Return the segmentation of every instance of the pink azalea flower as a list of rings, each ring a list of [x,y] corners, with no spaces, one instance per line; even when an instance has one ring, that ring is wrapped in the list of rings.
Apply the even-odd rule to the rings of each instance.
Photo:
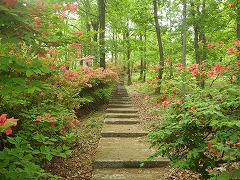
[[[64,96],[60,93],[58,93],[57,96],[58,98],[62,98]]]
[[[4,126],[8,123],[11,123],[11,126],[10,124],[8,128],[7,126],[7,130],[6,128],[5,131],[6,135],[8,135],[12,134],[12,129],[11,128],[12,126],[16,126],[17,124],[17,119],[12,118],[14,117],[7,119],[7,114],[2,114],[0,117],[0,126]]]
[[[42,116],[37,116],[36,119],[37,120],[39,121],[42,120]]]
[[[208,43],[208,48],[212,48],[213,46],[214,45],[210,43],[209,45]]]
[[[167,101],[163,101],[162,104],[163,107],[166,108],[166,106],[170,103]]]

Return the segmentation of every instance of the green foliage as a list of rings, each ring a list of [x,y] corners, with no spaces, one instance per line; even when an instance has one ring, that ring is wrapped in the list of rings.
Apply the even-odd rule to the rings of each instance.
[[[1,159],[0,167],[1,171],[0,172],[0,178],[4,180],[17,179],[40,179],[51,178],[55,177],[55,180],[57,177],[45,172],[44,171],[40,166],[35,164],[36,159],[36,155],[37,155],[43,152],[41,152],[32,148],[28,141],[25,140],[20,137],[12,138],[14,137],[8,137],[8,142],[9,142],[15,147],[9,148],[5,148],[1,151],[0,152],[0,161]]]
[[[89,47],[81,49],[83,45],[80,43],[90,44],[90,33],[85,34],[77,27],[69,25],[76,20],[70,15],[77,16],[78,5],[72,3],[64,4],[52,4],[57,1],[52,1],[47,4],[37,1],[30,3],[27,1],[15,1],[5,0],[0,2],[0,13],[1,17],[0,24],[0,118],[0,179],[45,179],[58,178],[45,172],[38,164],[50,161],[55,157],[67,158],[72,152],[71,148],[78,140],[80,133],[78,129],[78,119],[76,115],[79,109],[99,100],[108,98],[113,85],[118,79],[115,67],[109,67],[105,69],[82,66],[79,59],[85,56],[80,53],[86,51],[90,52]],[[85,58],[87,65],[92,66],[92,58]],[[16,119],[12,118],[6,120],[5,115],[19,119],[16,127]],[[6,136],[12,133],[11,137]]]
[[[224,161],[229,167],[231,162],[239,161],[240,155],[239,146],[240,120],[239,107],[240,101],[238,88],[232,84],[223,88],[220,92],[217,90],[199,90],[195,91],[184,99],[183,103],[179,104],[174,101],[170,104],[168,108],[163,110],[165,111],[163,119],[167,120],[148,135],[148,136],[152,145],[158,147],[158,151],[155,156],[160,155],[168,157],[171,161],[171,164],[178,167],[189,169],[201,173],[204,178],[207,178],[211,176],[211,171],[214,171],[214,168],[220,166]],[[208,168],[211,168],[210,173]]]

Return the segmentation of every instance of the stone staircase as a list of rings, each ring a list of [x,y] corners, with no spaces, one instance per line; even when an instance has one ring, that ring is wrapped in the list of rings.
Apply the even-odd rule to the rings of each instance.
[[[108,180],[122,179],[129,180],[157,180],[162,179],[164,175],[162,169],[168,164],[169,160],[159,157],[154,159],[150,161],[145,162],[143,167],[140,167],[140,165],[144,159],[145,159],[155,151],[149,148],[150,145],[145,141],[145,137],[148,132],[144,130],[138,118],[137,111],[132,105],[127,93],[123,80],[122,80],[115,90],[114,90],[112,98],[111,98],[106,112],[104,124],[101,132],[101,136],[97,150],[93,166],[94,168],[92,175],[92,180],[99,180],[103,179]]]

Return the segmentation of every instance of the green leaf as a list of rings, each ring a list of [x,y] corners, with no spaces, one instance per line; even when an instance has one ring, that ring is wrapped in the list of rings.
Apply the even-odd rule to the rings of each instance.
[[[233,143],[236,143],[238,140],[238,135],[236,134],[232,134],[234,135],[230,136],[230,141],[231,139]]]
[[[13,82],[17,83],[21,85],[24,85],[26,82],[24,78],[13,78]]]
[[[17,144],[16,140],[14,138],[10,137],[8,137],[8,142],[10,142],[12,144]]]
[[[32,92],[33,94],[36,89],[36,87],[29,87],[28,90],[28,92],[32,94]]]
[[[44,67],[40,67],[39,69],[44,73],[49,73],[50,71],[48,68]]]
[[[53,156],[51,154],[47,154],[46,157],[46,159],[50,161],[51,159],[52,161]]]
[[[34,69],[34,72],[38,74],[41,74],[41,71],[38,69]]]
[[[25,87],[23,86],[19,86],[15,87],[14,91],[18,93],[23,92],[25,91]]]
[[[0,95],[1,93],[4,97],[6,95],[11,91],[12,87],[6,87],[0,90]]]
[[[12,172],[16,170],[16,165],[15,164],[11,164],[9,167],[9,171],[11,172],[12,170]]]
[[[29,154],[25,156],[24,157],[23,159],[27,161],[31,160],[32,158],[33,160],[33,156],[30,154]]]
[[[0,169],[4,168],[5,167],[9,164],[9,159],[7,158],[5,159],[4,160],[4,161],[0,163]]]
[[[64,153],[60,153],[59,156],[65,158],[68,156]]]
[[[29,77],[33,75],[34,73],[35,72],[31,70],[27,70],[26,72],[26,76]]]
[[[60,146],[58,146],[56,150],[56,151],[60,153],[62,151],[62,147]]]

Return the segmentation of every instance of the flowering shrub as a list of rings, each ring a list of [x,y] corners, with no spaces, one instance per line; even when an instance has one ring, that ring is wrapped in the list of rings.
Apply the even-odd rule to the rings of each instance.
[[[159,97],[162,103],[156,103],[153,110],[161,113],[165,122],[157,126],[156,129],[149,133],[148,138],[152,145],[157,147],[158,151],[152,157],[161,155],[170,159],[173,166],[192,170],[201,174],[203,179],[219,177],[219,179],[233,179],[240,176],[240,167],[232,167],[232,164],[239,161],[240,157],[240,109],[239,80],[239,60],[234,56],[230,56],[226,62],[213,64],[204,62],[201,64],[194,64],[185,68],[182,64],[178,63],[175,67],[174,78],[168,81],[164,81],[165,89],[165,93]],[[181,94],[181,87],[183,83],[187,85],[187,94]],[[204,89],[198,85],[198,80],[204,80],[206,88]],[[237,50],[228,49],[226,53],[237,55]],[[184,72],[186,77],[184,83],[180,75]],[[235,41],[234,47],[239,47],[239,41]],[[213,44],[208,44],[209,49],[213,48]],[[217,171],[221,168],[221,172]]]
[[[118,80],[117,71],[115,67],[105,69],[81,66],[82,62],[92,67],[94,57],[92,55],[81,59],[82,38],[85,33],[81,30],[75,30],[67,25],[65,19],[70,20],[69,14],[75,14],[78,10],[78,5],[70,3],[63,5],[57,3],[52,5],[38,1],[31,4],[16,0],[5,0],[0,2],[1,20],[2,25],[0,31],[0,103],[0,179],[22,179],[26,178],[45,179],[55,177],[50,174],[45,173],[38,164],[51,160],[55,156],[65,157],[71,154],[71,146],[77,143],[77,138],[80,132],[78,130],[78,114],[79,109],[87,105],[100,99],[104,100],[108,97],[114,84]],[[11,118],[7,119],[7,114],[18,119]],[[16,126],[12,133],[12,126]],[[11,137],[5,136],[11,134]]]
[[[11,128],[12,126],[16,126],[17,124],[17,120],[13,118],[7,119],[6,116],[7,118],[7,114],[2,114],[0,117],[0,133],[3,132],[5,132],[6,135],[8,135],[12,134],[12,130]]]

